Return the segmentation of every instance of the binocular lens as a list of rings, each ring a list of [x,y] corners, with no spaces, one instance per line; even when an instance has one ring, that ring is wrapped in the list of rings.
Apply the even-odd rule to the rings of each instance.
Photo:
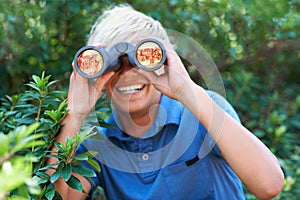
[[[77,62],[78,68],[79,66],[80,71],[87,75],[94,75],[96,74],[102,69],[103,65],[103,58],[101,54],[97,51],[95,50],[90,49],[83,51],[78,57]]]
[[[136,53],[136,57],[139,63],[144,67],[151,69],[151,68],[156,66],[161,62],[162,58],[162,50],[160,46],[157,43],[153,42],[149,41],[151,42],[146,42],[141,44],[137,49]]]

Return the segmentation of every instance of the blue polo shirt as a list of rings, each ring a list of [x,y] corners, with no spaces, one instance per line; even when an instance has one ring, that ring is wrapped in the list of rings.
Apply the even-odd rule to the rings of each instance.
[[[191,112],[180,103],[163,95],[160,102],[158,112],[153,125],[145,134],[142,138],[138,138],[132,137],[123,131],[119,122],[117,114],[114,111],[108,122],[115,128],[107,128],[97,127],[98,134],[92,139],[88,139],[81,145],[77,154],[90,150],[99,152],[95,159],[101,167],[101,172],[96,172],[97,177],[93,177],[92,192],[97,185],[103,188],[107,199],[125,199],[196,199],[244,199],[243,189],[241,182],[225,160],[223,158],[219,149],[212,138],[203,126]],[[232,107],[222,96],[210,91],[207,91],[213,100],[221,106],[228,113],[237,120],[239,120],[237,115]],[[222,123],[222,121],[217,121],[214,123]]]

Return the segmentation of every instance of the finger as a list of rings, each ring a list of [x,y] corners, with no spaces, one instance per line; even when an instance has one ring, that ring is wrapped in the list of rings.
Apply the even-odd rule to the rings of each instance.
[[[104,74],[96,80],[96,85],[97,95],[99,94],[100,96],[100,94],[103,90],[105,86],[109,80],[115,73],[114,71],[109,71],[111,72],[108,72]]]
[[[138,69],[138,73],[142,74],[150,83],[156,83],[158,82],[157,78],[158,80],[158,77],[155,73],[151,71],[147,71],[140,69]]]
[[[84,84],[88,83],[88,79],[80,75],[77,71],[74,66],[74,60],[72,63],[73,72],[71,73],[73,74],[74,82],[79,83]]]
[[[105,48],[107,46],[103,43],[96,43],[92,45],[99,48]]]
[[[160,76],[158,76],[153,72],[146,71],[139,69],[139,73],[143,74],[148,80],[157,90],[170,97],[175,99],[175,97],[170,88],[168,79],[168,75],[166,74],[164,74]]]
[[[69,84],[69,93],[68,91],[69,95],[73,92],[74,85],[73,87],[74,84],[74,81],[75,77],[73,76],[75,76],[74,72],[72,72],[70,77]]]

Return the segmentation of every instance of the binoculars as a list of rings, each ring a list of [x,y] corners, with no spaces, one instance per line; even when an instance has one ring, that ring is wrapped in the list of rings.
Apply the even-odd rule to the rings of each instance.
[[[129,61],[132,65],[144,70],[149,71],[154,71],[160,68],[165,62],[166,58],[166,54],[165,50],[163,46],[158,40],[151,38],[147,38],[142,40],[135,45],[125,42],[121,42],[114,45],[108,49],[104,48],[100,48],[93,46],[85,46],[78,50],[75,56],[74,60],[75,70],[82,76],[86,78],[91,79],[96,78],[100,76],[104,73],[110,71],[117,71],[121,66],[120,56],[127,55]]]

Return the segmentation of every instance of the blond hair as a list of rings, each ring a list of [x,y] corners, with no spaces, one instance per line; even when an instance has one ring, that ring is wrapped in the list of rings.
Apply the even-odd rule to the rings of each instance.
[[[114,8],[106,11],[98,18],[96,22],[93,26],[89,35],[87,44],[92,45],[96,43],[101,43],[106,45],[106,47],[110,47],[115,44],[119,42],[125,42],[136,43],[139,39],[150,37],[159,39],[169,41],[169,39],[165,30],[162,26],[161,23],[146,15],[133,9],[132,7],[127,4],[123,4],[112,7]]]

